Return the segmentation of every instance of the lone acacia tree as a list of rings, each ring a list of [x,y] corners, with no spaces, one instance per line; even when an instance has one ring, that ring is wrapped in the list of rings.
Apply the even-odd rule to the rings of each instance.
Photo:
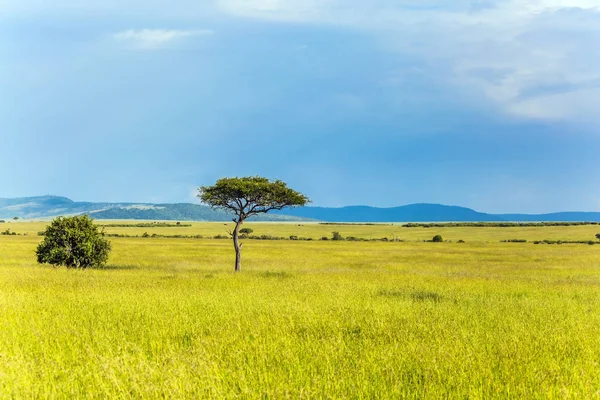
[[[214,208],[230,211],[236,216],[232,219],[236,226],[231,234],[236,254],[235,271],[239,272],[241,268],[241,251],[242,245],[239,241],[239,233],[241,226],[247,218],[275,210],[281,210],[288,207],[304,206],[310,201],[308,197],[290,188],[283,182],[279,180],[271,181],[267,178],[255,176],[256,177],[228,178],[219,179],[214,186],[201,186],[198,196],[202,202]]]

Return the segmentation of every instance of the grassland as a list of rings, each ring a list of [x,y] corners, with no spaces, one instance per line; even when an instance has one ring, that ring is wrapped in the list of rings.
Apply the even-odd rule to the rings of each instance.
[[[591,225],[556,227],[551,226],[541,227],[484,227],[406,228],[399,224],[351,225],[346,224],[334,225],[323,225],[316,223],[270,223],[246,223],[243,227],[252,228],[254,235],[261,235],[265,234],[280,237],[288,237],[292,235],[310,238],[317,240],[325,236],[331,237],[332,231],[338,231],[345,237],[351,236],[360,238],[371,239],[385,238],[412,241],[430,240],[436,233],[442,235],[444,239],[452,241],[464,240],[470,242],[498,242],[502,240],[519,239],[525,239],[530,241],[543,240],[552,240],[579,241],[595,240],[595,234],[600,232],[600,225]],[[108,221],[96,221],[100,225],[104,225],[106,233],[134,236],[140,236],[144,233],[170,236],[179,235],[213,237],[219,235],[227,235],[227,231],[233,229],[233,223],[183,223],[192,226],[169,227],[115,227],[110,225],[121,224],[136,224],[140,222]],[[20,234],[36,235],[43,230],[47,222],[28,222],[26,223],[12,223],[0,224],[0,232],[8,229]]]
[[[249,241],[245,244],[243,273],[233,274],[232,244],[225,240],[202,239],[112,238],[113,252],[106,269],[77,271],[35,265],[34,251],[42,223],[10,223],[3,227],[28,236],[0,236],[0,398],[484,398],[600,398],[600,246],[575,245],[539,246],[528,243],[498,243],[503,239],[552,240],[590,240],[600,228],[596,226],[511,228],[404,228],[396,226],[328,226],[312,224],[248,224],[258,235],[327,237],[336,229],[344,235],[369,238],[400,237],[408,243],[350,242]],[[194,224],[190,227],[154,228],[107,228],[107,232],[134,235],[145,233],[218,235],[226,233],[224,224]],[[436,233],[459,243],[423,243],[416,240],[430,239]]]

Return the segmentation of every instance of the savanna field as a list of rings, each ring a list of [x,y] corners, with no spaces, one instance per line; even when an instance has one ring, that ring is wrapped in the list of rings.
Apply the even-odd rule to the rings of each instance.
[[[242,273],[233,273],[233,248],[230,240],[211,238],[225,233],[233,224],[203,223],[171,227],[106,227],[106,233],[132,236],[110,238],[113,250],[106,268],[85,271],[36,265],[35,250],[45,223],[13,222],[0,225],[20,235],[0,237],[0,398],[274,398],[600,398],[600,245],[566,244],[500,243],[511,239],[583,241],[594,240],[600,226],[486,228],[407,228],[397,225],[349,226],[342,225],[250,223],[255,235],[297,236],[316,240],[244,240]],[[345,237],[400,239],[404,242],[321,241],[335,230]],[[145,233],[158,236],[203,235],[203,239],[140,237]],[[426,242],[439,233],[447,243]]]

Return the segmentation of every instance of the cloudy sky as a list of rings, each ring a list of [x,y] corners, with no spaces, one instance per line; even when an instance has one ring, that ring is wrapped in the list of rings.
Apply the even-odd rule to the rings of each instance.
[[[283,180],[310,196],[315,205],[332,206],[359,204],[390,206],[421,202],[461,205],[489,212],[542,212],[568,210],[600,211],[600,0],[128,0],[0,0],[0,197],[54,194],[90,201],[193,202],[195,189],[224,176],[262,175]]]

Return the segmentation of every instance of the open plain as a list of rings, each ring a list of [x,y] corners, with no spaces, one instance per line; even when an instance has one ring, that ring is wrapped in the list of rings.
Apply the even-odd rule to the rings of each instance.
[[[536,240],[594,240],[600,226],[488,228],[406,228],[399,225],[344,225],[249,223],[255,235],[296,236],[315,240],[245,240],[242,272],[234,275],[232,241],[213,237],[227,234],[223,223],[193,223],[189,226],[163,227],[106,227],[107,234],[131,236],[110,238],[114,248],[106,268],[81,271],[37,265],[34,252],[45,222],[13,222],[0,225],[19,235],[0,237],[0,397],[5,398],[500,398],[600,398],[600,245],[574,244],[548,245],[530,243]],[[388,241],[322,241],[336,230],[344,236]],[[144,233],[160,236],[203,236],[199,238],[141,237]],[[423,242],[440,233],[447,243]],[[125,225],[137,222],[103,221],[99,224]],[[526,239],[529,243],[501,243],[513,239]]]

